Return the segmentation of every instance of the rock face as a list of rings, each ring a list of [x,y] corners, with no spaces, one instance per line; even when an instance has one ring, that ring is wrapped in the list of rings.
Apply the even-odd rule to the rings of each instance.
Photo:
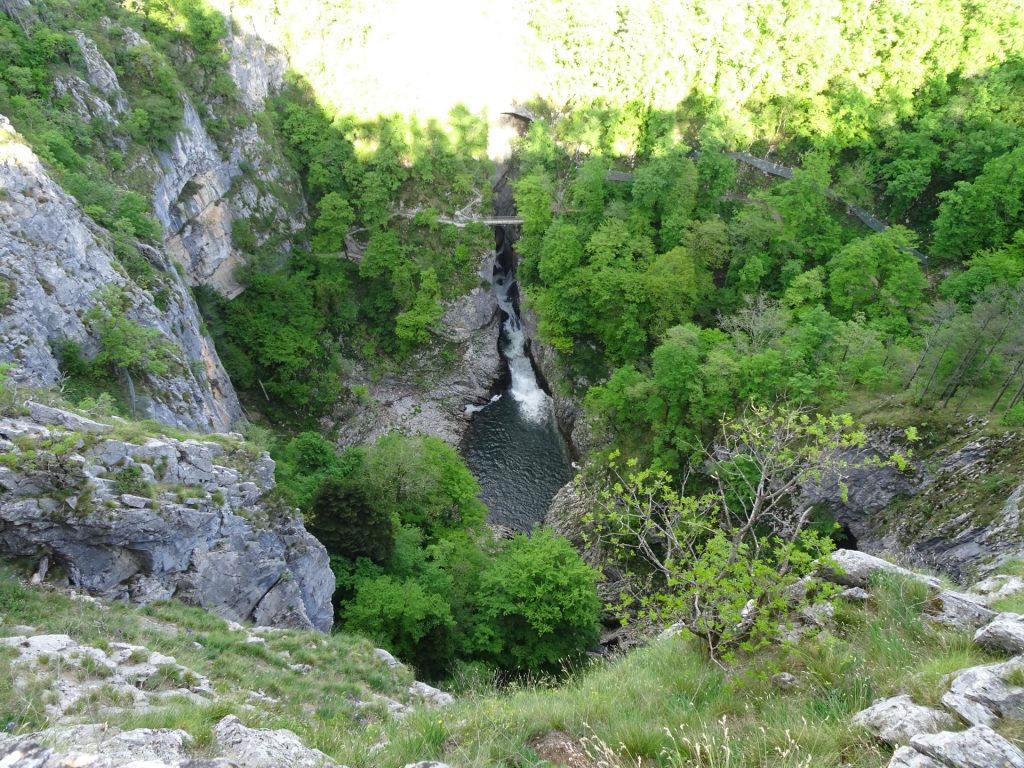
[[[918,452],[912,472],[898,472],[894,468],[868,466],[851,469],[846,478],[850,497],[843,502],[836,486],[805,490],[808,500],[825,505],[857,540],[858,548],[875,553],[899,553],[902,560],[922,563],[960,579],[965,573],[974,576],[991,572],[1003,561],[1024,555],[1024,540],[1020,526],[1024,495],[1024,484],[1020,483],[1024,436],[1017,431],[994,436],[983,432],[984,419],[969,420],[958,432],[934,438],[941,443]],[[875,430],[870,433],[870,452],[885,455],[906,446],[895,430]],[[1006,478],[1006,482],[993,484],[992,478]]]
[[[208,608],[230,620],[328,631],[331,625],[334,582],[325,549],[288,510],[277,510],[265,497],[273,487],[274,463],[267,454],[253,455],[234,438],[203,442],[162,437],[130,442],[92,431],[70,431],[20,419],[0,419],[0,451],[12,457],[0,470],[0,553],[22,557],[47,558],[65,567],[70,584],[96,595],[142,603],[173,597]],[[58,455],[50,446],[57,441],[64,447]]]
[[[962,629],[967,628],[975,629],[991,621],[996,617],[996,613],[986,608],[979,598],[973,595],[951,590],[941,590],[934,597],[926,608],[926,613],[930,620],[950,627]]]
[[[283,49],[277,48],[282,26],[276,22],[275,16],[256,4],[237,5],[231,0],[211,0],[210,4],[231,20],[229,35],[230,63],[230,72],[240,91],[245,104],[253,113],[261,110],[267,97],[279,91],[282,86],[289,63]]]
[[[113,69],[100,53],[94,42],[81,32],[75,32],[74,36],[77,42],[85,64],[88,80],[109,102],[114,112],[123,114],[128,108],[128,102],[122,90],[117,77]]]
[[[66,339],[80,344],[86,355],[96,352],[99,346],[85,317],[103,287],[119,286],[130,304],[129,317],[145,327],[158,329],[174,347],[177,366],[169,375],[142,379],[135,384],[144,395],[138,401],[139,414],[171,424],[205,431],[226,429],[242,415],[235,393],[210,339],[202,332],[202,324],[188,290],[165,253],[139,243],[142,254],[158,272],[165,295],[162,310],[151,292],[142,290],[128,280],[113,251],[109,236],[86,216],[76,202],[53,181],[29,147],[19,141],[6,119],[0,116],[0,186],[6,193],[0,196],[0,275],[8,283],[12,297],[0,311],[0,362],[14,365],[9,374],[13,381],[33,387],[51,387],[58,382],[61,371],[53,348]]]
[[[437,436],[455,447],[460,443],[468,427],[470,416],[466,406],[486,404],[492,393],[492,387],[502,374],[503,364],[498,348],[500,317],[494,297],[490,291],[479,287],[447,305],[442,325],[447,343],[455,345],[459,352],[459,360],[454,363],[438,360],[432,352],[425,352],[412,360],[407,373],[374,379],[366,371],[357,371],[351,380],[353,385],[365,386],[372,404],[369,408],[361,405],[352,412],[337,414],[344,421],[340,441],[343,447],[373,441],[390,431]],[[489,254],[484,260],[489,264],[493,257]]]
[[[1024,658],[1020,657],[1002,663],[968,668],[957,673],[950,686],[950,690],[941,701],[949,709],[955,712],[966,722],[977,725],[991,725],[1002,717],[1021,717],[1024,713],[1024,688],[1013,681],[1018,680],[1024,669]]]
[[[1024,654],[1024,616],[1011,613],[1004,613],[995,618],[992,622],[977,631],[974,637],[975,643],[991,651],[1015,654]]]
[[[262,191],[268,188],[298,190],[302,187],[289,167],[276,159],[260,137],[255,123],[233,134],[231,148],[223,151],[209,136],[193,103],[186,98],[182,129],[158,157],[161,175],[153,188],[154,212],[165,230],[166,249],[183,265],[191,284],[211,286],[228,297],[238,296],[242,288],[233,277],[233,270],[245,260],[232,243],[232,226],[234,222],[257,216],[268,223],[267,229],[289,235],[305,226],[305,209],[300,196],[293,193],[295,213],[289,212],[277,197]]]

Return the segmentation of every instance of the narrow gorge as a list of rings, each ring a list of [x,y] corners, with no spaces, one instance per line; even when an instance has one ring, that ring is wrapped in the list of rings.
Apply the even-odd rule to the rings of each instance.
[[[518,531],[527,532],[544,517],[556,493],[572,476],[570,452],[556,419],[553,400],[541,383],[530,349],[531,343],[519,315],[519,288],[515,273],[516,258],[511,240],[503,227],[497,227],[495,236],[496,244],[493,272],[493,290],[502,318],[498,342],[504,363],[503,377],[495,384],[496,393],[486,405],[466,407],[472,414],[472,421],[465,438],[463,452],[468,466],[480,482],[482,499],[489,511],[489,522]]]

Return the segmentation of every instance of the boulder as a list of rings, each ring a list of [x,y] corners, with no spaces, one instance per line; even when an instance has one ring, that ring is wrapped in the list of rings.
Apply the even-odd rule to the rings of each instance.
[[[888,768],[948,768],[908,746],[899,748],[894,754],[891,760],[888,764]]]
[[[30,417],[40,424],[58,426],[73,432],[103,433],[111,431],[113,427],[64,410],[29,401],[27,405]]]
[[[850,587],[840,592],[836,597],[841,600],[852,603],[863,603],[870,600],[870,595],[865,589],[858,587]]]
[[[1011,613],[1005,613],[998,616],[988,624],[977,631],[974,637],[974,642],[987,650],[1012,654],[1024,654],[1024,616]]]
[[[1024,753],[1011,743],[987,726],[976,726],[961,732],[945,732],[914,736],[909,746],[921,754],[936,760],[940,765],[950,768],[1024,768]]]
[[[278,768],[283,765],[292,768],[326,768],[333,765],[329,757],[321,751],[306,747],[293,732],[284,729],[274,730],[247,728],[236,716],[230,715],[220,721],[214,728],[214,740],[219,753],[233,762],[248,768]]]
[[[924,733],[933,733],[956,727],[956,721],[948,713],[914,703],[909,696],[902,695],[875,702],[872,706],[854,715],[852,724],[865,728],[882,740],[893,745],[906,745],[916,735]]]
[[[968,668],[957,673],[951,683],[949,692],[943,696],[942,703],[969,723],[976,725],[991,725],[1000,717],[1024,715],[1024,687],[1011,684],[1008,680],[1024,672],[1024,657],[1018,657],[1002,663]]]
[[[394,669],[400,666],[400,663],[391,653],[384,649],[378,648],[373,649],[373,656],[384,663],[389,669]]]
[[[930,599],[925,609],[925,616],[932,621],[958,630],[975,629],[991,621],[996,617],[996,613],[986,607],[976,596],[951,590],[942,590]]]
[[[449,694],[420,681],[416,681],[409,687],[408,692],[413,698],[419,699],[427,705],[437,707],[442,707],[451,704],[454,700],[453,696]]]
[[[843,586],[864,588],[869,587],[873,575],[881,573],[895,575],[920,582],[932,588],[938,588],[940,583],[937,578],[913,572],[882,559],[859,551],[839,549],[830,556],[833,564],[823,567],[820,575],[827,580]]]
[[[1024,578],[1014,575],[997,574],[978,582],[969,591],[979,596],[985,604],[989,604],[1005,598],[1024,593]]]

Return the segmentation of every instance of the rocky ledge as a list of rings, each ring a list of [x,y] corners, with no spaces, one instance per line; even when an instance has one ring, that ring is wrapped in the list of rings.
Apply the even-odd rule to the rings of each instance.
[[[212,680],[168,656],[136,643],[108,642],[91,645],[62,634],[34,634],[32,626],[5,627],[0,620],[0,634],[9,631],[25,633],[0,638],[0,650],[11,649],[15,654],[11,664],[16,688],[44,690],[46,728],[35,733],[0,736],[0,766],[7,768],[55,768],[59,766],[179,768],[204,766],[262,768],[326,768],[335,764],[327,754],[308,746],[291,730],[248,727],[244,721],[263,721],[281,702],[262,690],[223,690],[223,680]],[[363,688],[356,679],[349,680],[348,701],[363,722],[402,719],[417,709],[442,707],[454,701],[450,695],[421,682],[408,683],[411,673],[384,650],[374,649],[369,661],[376,679],[389,679],[395,687],[390,696]],[[192,645],[200,650],[230,641],[258,647],[260,658],[300,677],[325,673],[308,664],[294,662],[289,651],[280,649],[277,639],[288,634],[268,627],[247,628],[237,623],[228,623],[228,636],[216,641],[201,634],[188,634]],[[237,712],[223,716],[212,729],[210,743],[200,745],[187,731],[170,728],[121,728],[108,724],[183,704]],[[173,625],[139,617],[162,635],[180,636],[180,630]],[[109,611],[103,601],[77,596],[91,604],[90,610]]]
[[[998,614],[989,606],[1003,597],[1024,592],[1024,579],[1007,575],[991,577],[962,592],[944,589],[937,578],[913,572],[859,551],[838,550],[831,566],[822,570],[821,577],[848,588],[840,599],[871,600],[870,589],[880,574],[917,581],[929,590],[923,617],[941,625],[974,632],[974,643],[992,653],[1009,655],[1010,659],[959,670],[946,677],[939,707],[928,706],[904,694],[880,700],[853,716],[853,723],[896,749],[887,768],[1024,768],[1024,753],[999,731],[1018,731],[1024,716],[1024,616],[1012,613]],[[830,628],[828,612],[818,611],[818,625],[803,628],[816,633]],[[790,674],[791,684],[799,684],[799,680]]]
[[[343,446],[371,443],[384,434],[394,431],[435,436],[454,446],[459,445],[469,427],[471,412],[466,407],[486,404],[493,393],[492,388],[502,375],[504,364],[498,349],[500,314],[494,297],[489,288],[477,287],[467,294],[446,304],[437,346],[426,348],[412,357],[405,371],[377,377],[364,369],[356,369],[350,379],[352,386],[365,386],[368,401],[334,415],[341,423],[339,443]],[[492,252],[484,257],[480,270],[482,281],[488,274],[494,257]],[[438,347],[448,350],[449,358],[438,354]]]
[[[228,620],[327,631],[331,628],[333,580],[326,551],[291,510],[272,499],[274,463],[267,453],[255,452],[236,435],[214,435],[201,440],[141,434],[136,424],[103,424],[57,408],[30,403],[27,417],[0,418],[0,554],[39,561],[38,581],[55,572],[59,581],[93,595],[142,603],[171,598],[207,608]]]

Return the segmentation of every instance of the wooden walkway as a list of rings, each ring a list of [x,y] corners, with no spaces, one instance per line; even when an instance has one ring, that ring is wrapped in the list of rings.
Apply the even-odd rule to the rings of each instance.
[[[826,188],[823,193],[828,199],[844,207],[846,211],[874,232],[886,231],[890,225],[864,209],[845,200],[830,188]],[[793,168],[760,158],[746,152],[727,152],[727,156],[767,174],[785,179],[791,179],[794,172]],[[498,216],[472,217],[458,214],[454,217],[438,216],[438,221],[461,228],[473,223],[479,223],[490,227],[523,225],[524,221],[520,216]],[[616,183],[627,183],[633,181],[634,176],[633,172],[609,170],[606,175],[606,181]],[[927,255],[916,249],[909,249],[923,263],[927,264]],[[694,158],[699,158],[699,152],[693,152]],[[515,111],[507,113],[523,116]]]

